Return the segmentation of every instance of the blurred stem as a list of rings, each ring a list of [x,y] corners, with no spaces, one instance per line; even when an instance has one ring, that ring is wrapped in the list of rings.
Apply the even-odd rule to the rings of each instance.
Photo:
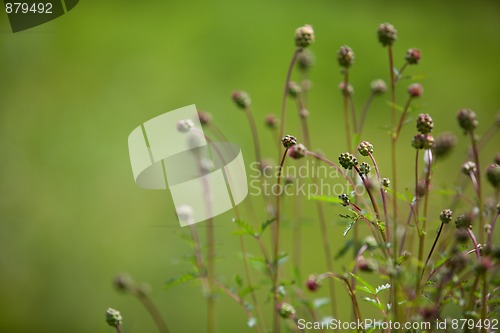
[[[401,78],[401,76],[403,72],[406,68],[408,64],[408,62],[405,62],[402,66],[398,71],[398,73],[395,79],[395,82],[399,81]]]
[[[408,110],[412,100],[412,97],[410,96],[407,101],[404,107],[404,109],[399,121],[398,125],[395,132],[393,140],[396,141],[398,140],[403,124],[405,119],[408,112]]]
[[[432,255],[439,238],[441,234],[443,227],[444,224],[442,222],[439,228],[437,235],[432,246],[430,251],[429,252],[424,266],[420,277],[420,281],[422,281],[422,280],[425,270]]]
[[[163,318],[161,314],[158,309],[146,294],[137,290],[137,287],[133,292],[133,294],[143,305],[154,321],[160,333],[170,333]]]
[[[361,138],[367,113],[375,96],[375,94],[376,93],[372,92],[366,102],[364,106],[360,117],[359,128],[359,136],[361,140]]]
[[[333,271],[333,266],[330,242],[328,235],[328,230],[325,217],[323,206],[320,201],[315,201],[316,209],[319,222],[322,239],[323,247],[326,263],[326,267],[328,271]],[[311,141],[308,128],[307,117],[300,117],[300,111],[304,109],[303,103],[300,94],[298,97],[299,116],[301,123],[302,133],[307,150],[311,147]],[[329,293],[332,315],[333,319],[338,317],[335,286],[334,281],[329,280]],[[319,187],[318,178],[314,172],[312,176],[312,183]]]
[[[280,139],[285,135],[286,111],[287,100],[288,96],[289,84],[291,76],[292,71],[298,56],[302,49],[301,47],[297,47],[295,50],[288,68],[284,89],[282,104],[281,116],[280,119]],[[281,156],[281,147],[279,150],[280,158]]]
[[[349,95],[349,100],[351,107],[352,118],[353,126],[353,133],[356,134],[358,133],[358,125],[357,121],[356,110],[354,100],[352,95],[353,94]],[[355,141],[354,144],[356,144]]]
[[[245,110],[251,130],[252,134],[253,143],[255,152],[255,157],[260,166],[262,161],[261,155],[261,151],[260,146],[259,137],[255,120],[251,111],[250,107],[246,107]]]
[[[380,188],[380,192],[383,204],[384,215],[385,221],[386,227],[385,225],[386,233],[386,239],[389,240],[390,238],[390,233],[389,222],[387,212],[387,207],[385,195],[385,191],[381,185],[381,177],[380,175],[378,166],[374,157],[372,153],[368,152],[370,159],[371,159],[375,169],[379,186]]]
[[[120,326],[115,326],[117,333],[122,333]]]
[[[363,183],[365,188],[366,189],[368,194],[374,210],[376,215],[377,223],[377,225],[380,220],[380,216],[379,212],[378,207],[374,198],[372,194],[369,186],[367,183],[365,175],[360,172],[359,168],[355,165],[354,168],[362,180]],[[387,240],[385,236],[385,234],[383,234],[383,237],[386,242],[387,242]]]
[[[493,218],[491,223],[490,224],[491,227],[489,231],[488,238],[488,244],[487,242],[488,247],[490,247],[492,246],[493,236],[495,225],[497,219],[499,214],[497,209],[497,211]]]
[[[481,186],[481,170],[479,156],[479,152],[476,138],[473,131],[469,131],[473,151],[474,161],[476,165],[477,173],[476,172],[477,185],[476,192],[478,200],[480,224],[479,227],[479,241],[482,245],[484,242],[484,218],[482,208],[483,210],[483,204]]]
[[[344,122],[346,137],[347,146],[347,150],[350,152],[352,149],[352,143],[350,127],[349,122],[349,101],[348,90],[349,76],[349,72],[347,68],[345,68],[344,71],[344,78],[343,85],[344,83],[342,94],[343,92],[344,107],[343,105],[344,113]]]
[[[274,226],[275,226],[275,231],[273,263],[273,314],[274,312],[273,319],[274,322],[273,325],[274,328],[273,333],[280,333],[280,322],[279,315],[277,310],[277,306],[279,301],[278,288],[279,267],[278,263],[279,253],[280,229],[280,218],[281,190],[280,185],[281,187],[282,170],[286,156],[287,156],[288,149],[286,147],[280,163],[278,171],[277,184],[277,188],[280,190],[276,196],[276,214]]]

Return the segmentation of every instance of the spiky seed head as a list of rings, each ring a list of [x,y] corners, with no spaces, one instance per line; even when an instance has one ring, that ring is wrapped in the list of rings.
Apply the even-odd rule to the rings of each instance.
[[[367,163],[366,162],[362,162],[359,167],[361,174],[367,175],[369,174],[371,170],[371,166]]]
[[[390,187],[390,183],[391,183],[389,178],[383,178],[381,182],[381,183],[383,187],[388,188]]]
[[[343,194],[339,195],[339,198],[342,202],[342,204],[344,207],[349,205],[350,204],[350,200],[347,194]]]
[[[432,119],[430,115],[421,113],[418,117],[416,122],[417,124],[416,126],[418,131],[423,134],[427,134],[431,132],[433,128],[434,124]]]
[[[472,222],[472,218],[471,214],[461,214],[456,218],[455,223],[457,229],[467,229],[471,228]]]
[[[276,311],[278,311],[278,313],[282,318],[287,319],[294,316],[296,312],[294,308],[291,304],[283,302],[277,305],[277,307]]]

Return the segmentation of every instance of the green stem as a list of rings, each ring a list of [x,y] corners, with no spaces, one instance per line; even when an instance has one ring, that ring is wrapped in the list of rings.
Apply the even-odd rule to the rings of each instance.
[[[347,68],[345,69],[344,70],[344,79],[343,83],[344,85],[342,93],[343,93],[344,107],[344,123],[346,136],[347,146],[347,150],[350,151],[352,150],[352,142],[350,130],[349,117],[349,98],[348,93],[349,73]]]
[[[362,112],[360,117],[359,128],[359,137],[361,138],[364,127],[364,125],[367,113],[375,96],[375,93],[372,92],[367,100],[365,104]]]
[[[154,304],[149,298],[147,295],[141,292],[134,291],[134,294],[143,305],[153,319],[160,333],[169,333],[169,331],[163,318],[157,307]]]

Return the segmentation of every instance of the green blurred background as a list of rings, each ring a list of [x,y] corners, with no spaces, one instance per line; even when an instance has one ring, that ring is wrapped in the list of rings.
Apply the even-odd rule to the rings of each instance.
[[[500,3],[495,1],[219,1],[81,1],[71,12],[51,22],[20,33],[11,33],[5,13],[0,15],[0,150],[2,157],[0,187],[0,332],[112,332],[103,320],[106,307],[120,308],[125,318],[124,332],[154,332],[153,323],[135,299],[117,293],[110,282],[117,272],[128,272],[137,280],[152,284],[152,297],[164,313],[172,332],[204,332],[205,305],[198,286],[189,284],[164,291],[165,280],[189,270],[182,258],[191,252],[179,236],[185,231],[179,228],[168,192],[142,190],[134,184],[128,158],[127,135],[139,124],[166,111],[192,104],[212,113],[217,124],[231,141],[241,144],[247,162],[253,158],[250,133],[243,113],[233,106],[229,96],[234,89],[244,89],[252,95],[254,113],[260,124],[267,113],[279,113],[286,68],[294,49],[293,34],[295,28],[306,23],[314,25],[317,41],[312,48],[317,60],[311,75],[313,88],[309,95],[313,144],[333,159],[346,148],[338,87],[341,77],[335,54],[340,45],[349,44],[357,55],[351,74],[358,108],[369,94],[369,81],[388,77],[386,50],[379,45],[375,34],[378,24],[387,21],[398,27],[399,39],[395,45],[396,66],[401,65],[407,47],[420,47],[423,57],[420,65],[409,68],[408,73],[425,75],[421,108],[435,119],[435,134],[449,129],[459,135],[460,144],[453,155],[436,169],[435,184],[451,188],[467,146],[454,118],[457,109],[468,106],[478,112],[481,133],[491,124],[500,105]],[[240,267],[238,239],[232,235],[231,213],[216,217],[219,261],[218,276],[228,283]],[[364,136],[375,145],[382,170],[389,174],[388,136],[383,128],[391,118],[386,96],[375,101]],[[313,206],[305,203],[304,274],[325,271]],[[218,302],[218,332],[247,332],[245,313],[222,295]],[[410,186],[413,151],[408,144],[414,131],[409,125],[403,129],[401,146],[401,187]],[[343,226],[338,223],[335,209],[328,209],[328,220],[335,249],[341,247]],[[269,134],[263,126],[259,128],[266,156],[277,156]],[[483,167],[491,160],[498,147],[498,134],[484,150]],[[291,103],[288,133],[298,133],[295,111]],[[436,196],[435,215],[448,201]],[[283,236],[287,248],[292,231],[286,225]],[[285,226],[293,216],[291,210],[285,211]],[[262,211],[261,201],[253,199],[257,211]],[[346,295],[341,295],[339,304],[348,304]],[[344,307],[343,318],[348,320],[349,307]],[[401,89],[400,101],[405,97],[405,89]],[[343,263],[334,263],[341,272]],[[486,194],[492,193],[485,183]]]

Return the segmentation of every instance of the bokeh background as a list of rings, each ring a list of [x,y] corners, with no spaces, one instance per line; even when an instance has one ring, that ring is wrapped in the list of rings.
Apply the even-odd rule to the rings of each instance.
[[[172,332],[204,332],[205,304],[196,283],[164,290],[165,281],[190,269],[183,259],[191,250],[182,239],[168,191],[143,191],[134,184],[128,158],[127,135],[139,124],[166,111],[192,104],[212,113],[215,121],[230,140],[241,145],[248,162],[253,158],[250,133],[244,114],[233,106],[229,96],[235,88],[250,92],[266,156],[276,158],[275,145],[262,123],[265,114],[279,112],[286,69],[294,49],[293,31],[307,22],[315,27],[317,42],[311,47],[316,56],[309,102],[313,144],[334,159],[346,149],[341,112],[342,102],[338,87],[341,77],[335,54],[339,46],[349,44],[357,55],[351,74],[358,108],[368,96],[370,80],[388,77],[386,51],[375,38],[378,23],[392,22],[400,32],[395,48],[396,65],[401,66],[406,48],[419,47],[424,55],[420,65],[409,68],[407,73],[423,75],[424,96],[418,104],[435,119],[435,133],[454,131],[459,137],[459,145],[452,156],[436,169],[435,184],[451,189],[468,144],[456,125],[455,112],[465,106],[477,111],[482,132],[492,124],[500,107],[500,64],[500,3],[492,1],[270,1],[81,1],[71,12],[47,24],[13,35],[5,14],[0,14],[0,299],[0,332],[110,332],[103,318],[106,307],[120,308],[125,318],[124,332],[154,332],[152,321],[134,298],[117,293],[110,283],[117,272],[129,272],[135,279],[152,285],[152,297],[164,314]],[[218,277],[231,284],[233,274],[241,268],[237,238],[232,235],[231,213],[217,217]],[[373,142],[383,171],[389,172],[389,139],[383,126],[388,124],[390,113],[386,96],[375,101],[364,138]],[[313,205],[305,203],[304,274],[325,271]],[[218,332],[247,332],[245,313],[222,294],[218,301]],[[413,153],[409,143],[414,131],[411,125],[404,128],[400,147],[401,187],[411,186]],[[328,208],[329,233],[336,250],[343,244],[343,225],[338,222],[337,208]],[[498,135],[483,149],[483,166],[490,162],[498,148]],[[288,132],[299,133],[294,108],[291,103]],[[436,196],[435,215],[450,199]],[[285,248],[289,243],[291,228],[284,226]],[[289,225],[294,213],[287,209],[284,223]],[[264,215],[260,200],[253,199],[257,211]],[[349,307],[343,306],[342,318],[349,319]],[[348,305],[346,296],[342,295],[338,303]],[[405,98],[404,81],[398,100]],[[340,272],[346,262],[334,263]],[[260,291],[260,298],[265,301],[265,292]],[[492,194],[485,182],[485,193]]]

